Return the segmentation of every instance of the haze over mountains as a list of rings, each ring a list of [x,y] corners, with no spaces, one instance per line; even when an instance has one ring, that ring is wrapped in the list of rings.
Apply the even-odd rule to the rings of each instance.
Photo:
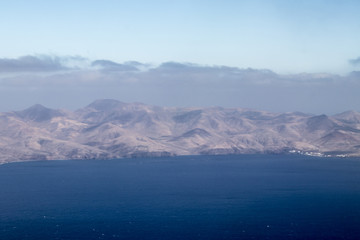
[[[155,64],[131,61],[123,62],[115,62],[108,59],[89,59],[79,56],[71,56],[28,55],[18,58],[0,58],[0,112],[17,111],[30,107],[30,103],[44,103],[53,109],[64,108],[74,111],[86,105],[96,99],[113,98],[118,99],[120,95],[123,102],[142,102],[158,106],[168,106],[184,107],[201,106],[205,107],[220,106],[233,108],[242,107],[277,112],[299,111],[307,113],[332,115],[349,109],[360,111],[359,107],[360,71],[354,71],[340,75],[332,73],[305,73],[289,72],[281,73],[268,69],[260,69],[219,65],[204,65],[186,62],[166,62]]]
[[[75,111],[49,109],[41,105],[35,105],[22,111],[0,113],[0,163],[25,160],[82,159],[103,159],[129,157],[210,154],[280,153],[296,152],[317,155],[333,155],[360,156],[360,113],[351,111],[331,116],[321,115],[310,115],[297,112],[291,113],[276,113],[246,109],[213,107],[209,108],[176,108],[152,106],[139,103],[124,103],[119,101],[106,99],[108,100],[98,100],[85,107]]]

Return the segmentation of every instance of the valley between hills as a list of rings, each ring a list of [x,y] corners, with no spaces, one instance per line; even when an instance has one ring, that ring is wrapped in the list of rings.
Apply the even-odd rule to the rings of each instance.
[[[0,114],[0,163],[30,160],[96,159],[107,159],[132,157],[191,155],[238,154],[279,153],[297,153],[318,156],[360,156],[360,112],[350,111],[331,116],[323,115],[311,115],[298,112],[276,113],[248,109],[212,107],[206,108],[183,108],[151,106],[139,103],[125,103],[115,100],[106,99],[96,101],[85,107],[74,111],[49,109],[41,105],[35,105],[22,111],[4,112]]]

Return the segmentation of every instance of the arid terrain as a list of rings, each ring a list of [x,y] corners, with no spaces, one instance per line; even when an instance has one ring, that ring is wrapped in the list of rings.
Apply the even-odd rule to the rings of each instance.
[[[92,159],[104,159],[128,157],[213,154],[290,153],[297,153],[322,156],[360,156],[360,113],[351,111],[331,116],[321,115],[311,115],[297,112],[281,113],[276,113],[246,109],[213,107],[209,108],[175,108],[151,106],[139,103],[125,103],[114,100],[97,100],[89,105],[76,111],[58,110],[49,109],[41,105],[35,105],[22,111],[0,113],[0,163],[28,160]]]

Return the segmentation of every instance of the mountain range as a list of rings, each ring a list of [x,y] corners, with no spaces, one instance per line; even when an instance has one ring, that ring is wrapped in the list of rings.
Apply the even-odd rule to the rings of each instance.
[[[0,163],[29,160],[93,159],[104,159],[130,157],[189,155],[210,154],[242,154],[265,153],[299,153],[320,156],[360,156],[360,112],[349,111],[331,116],[306,114],[298,112],[276,113],[249,109],[213,107],[205,108],[181,108],[152,106],[139,103],[125,103],[115,100],[105,99],[98,100],[83,108],[74,111],[50,109],[38,104],[22,111],[17,111],[0,113]]]

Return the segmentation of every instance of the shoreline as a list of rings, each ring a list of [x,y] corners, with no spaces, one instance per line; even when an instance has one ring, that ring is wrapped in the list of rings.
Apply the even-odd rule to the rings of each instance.
[[[360,156],[353,156],[345,154],[339,154],[333,155],[316,152],[296,150],[291,150],[287,152],[280,152],[282,153],[277,152],[257,153],[230,154],[209,154],[187,155],[183,155],[161,156],[142,156],[114,158],[86,158],[64,159],[29,159],[10,161],[4,161],[0,162],[0,166],[2,165],[14,163],[35,162],[63,161],[72,161],[77,160],[75,161],[97,160],[103,161],[112,160],[132,159],[147,158],[165,158],[188,157],[212,156],[241,156],[268,155],[272,155],[272,156],[276,155],[285,156],[285,155],[292,156],[302,156],[319,158],[323,158],[354,159],[360,159]]]

